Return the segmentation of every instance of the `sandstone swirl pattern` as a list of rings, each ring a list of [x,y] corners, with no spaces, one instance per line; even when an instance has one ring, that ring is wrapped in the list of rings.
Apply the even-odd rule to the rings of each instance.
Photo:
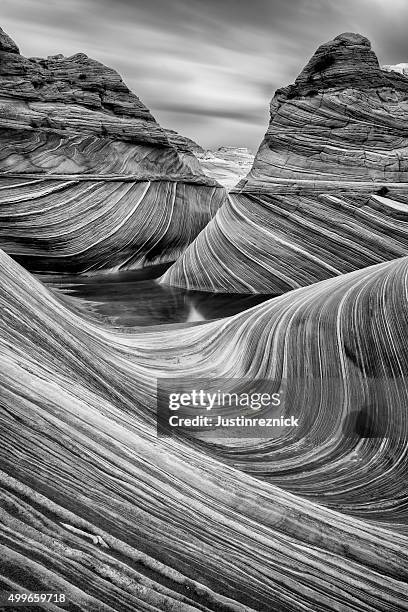
[[[9,37],[0,32],[0,246],[30,270],[45,272],[67,271],[74,272],[137,267],[176,259],[216,212],[224,197],[224,190],[214,181],[204,176],[195,157],[187,152],[181,156],[145,106],[128,88],[116,72],[81,53],[70,57],[24,58]]]
[[[272,100],[270,124],[250,172],[231,192],[229,200],[176,264],[164,275],[163,282],[179,286],[210,291],[245,293],[277,293],[407,254],[408,241],[408,132],[408,79],[400,73],[382,71],[368,40],[358,34],[342,34],[319,48],[293,85],[278,90]]]
[[[408,258],[402,258],[294,291],[235,316],[196,327],[171,330],[134,330],[126,333],[107,328],[67,308],[60,300],[5,254],[0,254],[1,471],[0,583],[3,588],[26,587],[37,590],[59,590],[67,593],[73,610],[146,611],[150,610],[261,612],[281,611],[396,612],[408,609],[407,556],[408,547],[406,490],[407,388],[407,319]],[[196,438],[157,439],[154,424],[156,377],[185,376],[286,379],[293,390],[302,430],[275,440],[249,440],[215,444]],[[364,433],[345,434],[345,424],[353,413],[361,408],[382,426],[374,437]],[[381,397],[374,383],[381,380]]]

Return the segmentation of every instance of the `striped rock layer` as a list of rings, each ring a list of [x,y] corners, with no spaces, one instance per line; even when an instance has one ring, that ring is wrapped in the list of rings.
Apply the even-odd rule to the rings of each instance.
[[[278,90],[272,100],[270,124],[248,176],[233,189],[228,202],[181,258],[163,277],[164,283],[210,291],[245,293],[277,293],[404,255],[407,251],[408,175],[408,79],[399,73],[382,71],[368,40],[357,34],[343,34],[319,48],[293,85]]]
[[[230,318],[184,329],[119,332],[72,310],[8,256],[0,252],[0,391],[1,464],[0,585],[4,589],[66,592],[70,610],[137,612],[159,610],[231,612],[324,612],[398,612],[408,609],[408,522],[406,490],[407,388],[407,317],[408,257],[388,262],[291,292]],[[215,377],[286,380],[294,401],[287,409],[299,415],[300,427],[272,440],[259,439],[207,441],[198,434],[165,438],[155,436],[155,395],[158,376]],[[372,432],[362,431],[352,418],[357,410],[369,415]]]
[[[82,272],[98,269],[140,267],[154,262],[174,260],[213,216],[224,196],[224,191],[216,182],[204,176],[195,157],[187,152],[180,155],[144,104],[128,88],[115,71],[81,53],[71,57],[51,56],[46,59],[22,57],[13,41],[3,33],[0,42],[0,215],[0,246],[31,270],[45,272],[68,271]]]

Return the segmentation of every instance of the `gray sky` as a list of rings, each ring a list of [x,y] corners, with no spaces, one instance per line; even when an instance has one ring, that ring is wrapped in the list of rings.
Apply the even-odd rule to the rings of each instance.
[[[275,89],[292,82],[318,46],[344,31],[356,31],[369,37],[382,65],[408,61],[408,4],[407,0],[1,0],[0,26],[17,42],[24,56],[44,56],[60,53],[71,55],[80,51],[118,70],[127,84],[149,108],[162,126],[177,130],[205,147],[222,145],[247,146],[256,150],[267,127],[269,102]]]

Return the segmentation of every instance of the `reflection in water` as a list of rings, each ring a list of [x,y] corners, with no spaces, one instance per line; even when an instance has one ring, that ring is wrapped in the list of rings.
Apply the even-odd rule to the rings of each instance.
[[[190,305],[188,316],[186,322],[194,322],[201,321],[205,320],[205,319],[202,314],[198,311],[192,303]]]
[[[40,280],[48,286],[80,299],[91,310],[97,313],[116,326],[145,326],[163,324],[205,321],[232,315],[247,309],[274,296],[262,295],[213,294],[205,292],[193,291],[158,284],[155,279],[159,278],[171,264],[164,264],[141,270],[90,276],[41,276]]]

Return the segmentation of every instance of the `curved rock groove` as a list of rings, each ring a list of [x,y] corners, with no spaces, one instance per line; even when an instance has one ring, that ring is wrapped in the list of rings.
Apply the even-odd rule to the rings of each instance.
[[[133,269],[176,259],[212,217],[223,201],[224,193],[218,186],[172,180],[130,180],[120,176],[115,180],[90,180],[83,176],[80,180],[71,180],[68,176],[60,179],[44,178],[35,181],[22,177],[15,179],[0,179],[0,246],[27,268],[36,272],[87,273],[98,270]]]
[[[229,318],[190,328],[122,332],[91,321],[63,305],[61,301],[8,256],[0,254],[1,451],[2,461],[1,584],[66,591],[73,610],[198,610],[249,611],[398,611],[407,609],[407,525],[405,479],[407,459],[406,383],[408,359],[406,342],[408,257],[382,264],[286,294]],[[180,376],[253,378],[284,378],[294,390],[302,425],[300,431],[283,439],[232,441],[224,444],[191,437],[157,438],[155,428],[155,393],[157,376]],[[354,436],[345,435],[346,421],[357,409],[386,424],[378,438],[367,434],[367,420],[355,426]],[[381,401],[377,401],[376,379],[383,381]]]

